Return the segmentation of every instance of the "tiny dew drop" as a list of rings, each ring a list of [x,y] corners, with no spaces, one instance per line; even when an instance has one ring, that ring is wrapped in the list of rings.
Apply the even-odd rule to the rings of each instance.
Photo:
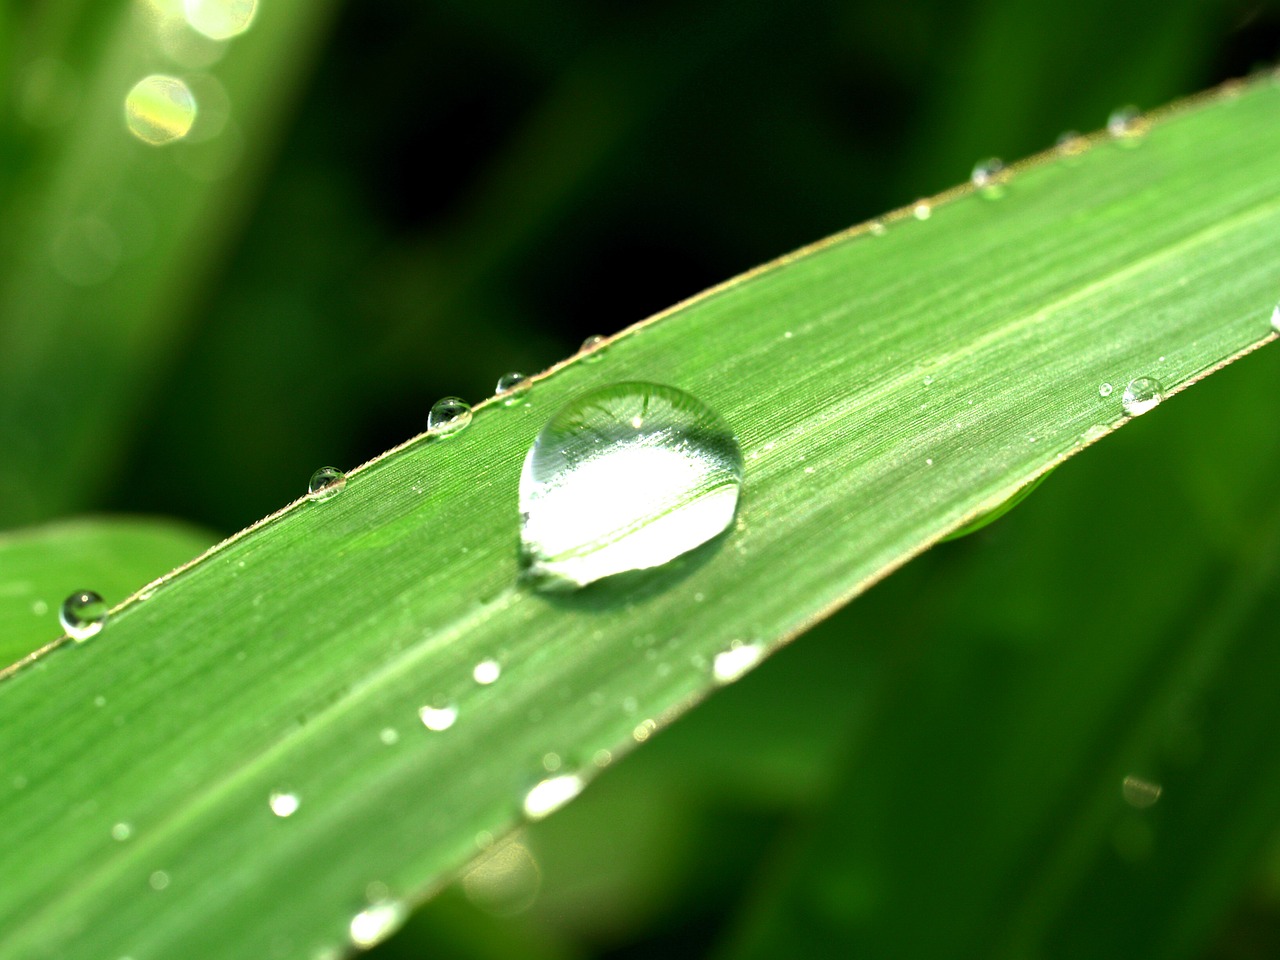
[[[1084,152],[1088,147],[1088,141],[1075,130],[1068,130],[1060,135],[1055,142],[1055,148],[1060,155],[1072,157]]]
[[[426,728],[432,731],[439,732],[449,729],[457,719],[458,711],[455,707],[450,706],[440,707],[424,706],[419,709],[419,717]]]
[[[739,642],[731,645],[729,649],[716,654],[713,660],[713,678],[717,683],[724,684],[736,681],[759,662],[764,652],[763,646],[757,643],[743,644]]]
[[[565,774],[542,780],[527,792],[523,802],[524,813],[532,820],[539,820],[559,809],[579,794],[585,785],[583,779],[575,774]]]
[[[130,839],[133,834],[133,828],[131,824],[122,821],[114,824],[111,830],[111,835],[113,839],[119,842],[124,842]]]
[[[1104,382],[1099,386],[1098,391],[1100,397],[1105,398],[1110,396],[1113,391],[1113,386],[1108,382]]]
[[[470,423],[472,414],[470,405],[465,401],[456,397],[446,397],[434,403],[428,415],[428,430],[439,436],[447,436],[459,432]]]
[[[315,471],[311,477],[308,486],[308,499],[317,502],[322,502],[331,498],[342,492],[345,487],[347,480],[345,473],[335,467],[325,466]]]
[[[300,799],[296,793],[283,791],[277,791],[270,794],[268,803],[272,813],[278,817],[283,818],[291,817],[300,808]]]
[[[932,205],[926,200],[920,200],[913,206],[913,216],[918,220],[922,221],[927,220],[931,217],[932,211]]]
[[[884,236],[887,232],[887,228],[883,221],[879,220],[872,220],[867,226],[868,232],[874,236]]]
[[[1131,381],[1125,389],[1122,400],[1122,404],[1125,414],[1134,417],[1144,414],[1157,406],[1163,399],[1162,387],[1158,380],[1146,377],[1140,377]]]
[[[1005,182],[1007,178],[1003,161],[998,158],[993,157],[979,162],[974,166],[971,176],[971,183],[982,195],[990,199],[998,199],[1004,195],[1005,189]]]
[[[602,359],[607,348],[606,338],[600,335],[591,335],[584,340],[579,350],[579,354],[583,356],[584,362],[597,362]]]
[[[406,916],[405,906],[397,900],[384,900],[371,905],[354,916],[349,925],[349,935],[353,945],[361,949],[368,949],[385,940],[402,925]]]
[[[1128,105],[1114,110],[1108,118],[1107,127],[1109,134],[1119,142],[1128,145],[1136,145],[1150,124],[1136,106]]]
[[[503,398],[504,405],[511,406],[523,401],[529,385],[528,377],[518,372],[512,372],[503,375],[498,379],[495,390],[496,395]]]
[[[612,385],[580,395],[555,414],[538,435],[525,460],[519,487],[522,553],[527,576],[543,589],[578,588],[615,574],[658,567],[718,536],[733,522],[743,475],[743,460],[736,436],[713,411],[693,396],[670,386],[633,382]]]
[[[63,601],[59,613],[60,624],[69,636],[77,642],[84,642],[98,634],[104,627],[108,618],[108,607],[103,598],[93,591],[80,591],[72,594]]]

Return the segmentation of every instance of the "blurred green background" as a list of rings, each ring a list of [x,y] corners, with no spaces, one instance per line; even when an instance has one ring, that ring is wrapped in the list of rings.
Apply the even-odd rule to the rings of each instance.
[[[1122,103],[1149,108],[1269,64],[1280,54],[1280,5],[1249,0],[901,1],[893,3],[570,2],[262,0],[250,30],[224,43],[195,36],[169,0],[3,0],[0,28],[0,530],[91,512],[170,515],[225,536],[294,499],[321,463],[348,468],[423,430],[430,403],[448,393],[479,401],[506,370],[538,371],[569,355],[586,335],[610,332],[797,246],[964,180],[977,159],[1030,155],[1068,129],[1095,130]],[[1278,595],[1280,439],[1272,414],[1280,363],[1266,350],[1089,452],[996,527],[932,552],[609,771],[568,811],[505,842],[378,952],[389,957],[1272,957],[1280,955],[1280,730],[1274,598]],[[201,110],[186,141],[151,148],[126,133],[120,103],[133,82],[154,71],[186,78]],[[1164,786],[1149,809],[1125,801],[1125,776]]]

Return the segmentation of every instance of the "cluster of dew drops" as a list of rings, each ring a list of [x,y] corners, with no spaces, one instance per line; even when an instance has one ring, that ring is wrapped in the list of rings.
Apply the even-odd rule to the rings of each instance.
[[[407,908],[379,884],[371,884],[367,906],[352,917],[348,932],[352,944],[363,949],[381,942],[403,923]],[[548,775],[528,790],[521,805],[526,818],[540,820],[576,797],[586,783],[582,774],[560,772],[561,760],[557,754],[547,754],[542,764]],[[108,605],[98,593],[82,589],[65,598],[58,617],[68,636],[79,643],[99,635],[108,621]],[[472,406],[457,397],[446,397],[432,405],[427,420],[427,438],[442,439],[461,433],[471,422]],[[765,650],[761,644],[737,642],[714,658],[712,674],[717,683],[729,683],[739,678],[760,660]],[[1135,418],[1156,407],[1164,397],[1164,389],[1157,379],[1144,376],[1131,379],[1120,396],[1124,415]],[[1012,174],[997,157],[975,164],[970,181],[975,191],[987,199],[998,200],[1007,193]],[[328,465],[315,471],[308,484],[307,499],[314,503],[328,502],[343,493],[349,481],[344,471]],[[1110,136],[1125,146],[1136,146],[1148,128],[1148,121],[1132,107],[1113,112],[1107,126]],[[457,704],[442,702],[422,705],[416,717],[427,732],[435,736],[451,729],[460,717]],[[504,406],[528,405],[532,382],[524,374],[514,372],[503,375],[496,384],[495,397]],[[270,813],[283,821],[297,815],[303,804],[297,791],[282,788],[272,791],[266,800]],[[490,657],[474,665],[471,678],[478,686],[492,686],[503,673],[499,661]],[[592,336],[584,342],[578,355],[587,363],[602,359],[607,345],[604,337]],[[1073,132],[1061,136],[1056,147],[1063,156],[1076,156],[1088,148],[1084,138]],[[116,841],[126,842],[135,832],[129,823],[115,823],[110,833]],[[932,214],[932,203],[921,199],[911,210],[916,220],[928,220]],[[378,736],[387,747],[400,742],[400,732],[394,727],[383,727]],[[153,890],[163,890],[169,885],[169,875],[159,870],[149,879]],[[1280,307],[1278,303],[1269,317],[1273,335],[1280,335]],[[873,221],[867,228],[872,235],[883,235],[887,229],[884,221]],[[1102,383],[1097,391],[1102,400],[1113,396],[1112,383]],[[596,766],[605,766],[612,758],[606,750],[592,758]],[[1147,806],[1160,788],[1146,787],[1141,799]],[[1125,797],[1130,800],[1136,789],[1125,779]],[[643,727],[645,738],[654,725],[648,720]]]

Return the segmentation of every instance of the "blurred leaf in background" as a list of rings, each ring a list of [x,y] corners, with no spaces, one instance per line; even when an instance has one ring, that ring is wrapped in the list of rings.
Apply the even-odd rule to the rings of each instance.
[[[485,397],[499,373],[548,367],[589,334],[610,332],[781,252],[964,179],[978,158],[1030,154],[1069,129],[1095,129],[1122,102],[1153,106],[1247,72],[1280,54],[1280,10],[1275,3],[1123,0],[756,4],[703,0],[641,4],[262,0],[245,32],[215,40],[188,29],[178,0],[5,0],[0,14],[0,529],[95,511],[162,514],[230,533],[296,497],[318,464],[353,465],[421,430],[436,396]],[[1280,786],[1249,772],[1275,750],[1277,526],[1269,495],[1280,478],[1280,436],[1273,425],[1278,360],[1264,354],[1091,450],[1001,523],[926,556],[647,745],[562,814],[504,842],[379,951],[387,957],[1119,956],[1249,958],[1280,954],[1280,844],[1257,843],[1280,827]],[[185,139],[156,148],[126,131],[124,95],[151,73],[180,77],[200,107]],[[1126,776],[1163,786],[1159,801],[1141,810],[1121,790]],[[1209,796],[1196,783],[1236,786]]]

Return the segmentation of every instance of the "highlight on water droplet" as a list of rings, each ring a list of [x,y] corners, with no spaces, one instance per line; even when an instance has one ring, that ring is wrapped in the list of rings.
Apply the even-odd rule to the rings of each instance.
[[[526,574],[540,589],[578,588],[614,574],[660,566],[718,536],[733,522],[743,476],[743,458],[735,434],[709,407],[688,393],[669,386],[630,381],[581,394],[553,416],[538,435],[525,460],[519,487],[522,551]]]
[[[526,816],[533,820],[540,820],[562,807],[579,794],[585,785],[583,779],[575,774],[565,774],[542,780],[527,792],[523,802],[523,809]]]
[[[1125,413],[1132,417],[1139,416],[1155,408],[1163,399],[1162,387],[1159,381],[1149,377],[1140,377],[1130,381],[1123,394],[1122,405]]]
[[[527,392],[530,386],[529,378],[518,372],[511,372],[501,376],[496,383],[495,395],[502,398],[504,406],[512,406],[523,401],[527,398]]]
[[[428,429],[434,434],[441,437],[452,435],[462,430],[470,423],[472,416],[472,408],[467,402],[457,397],[445,397],[435,403],[430,410],[428,418]]]
[[[716,654],[713,660],[713,678],[717,683],[726,684],[737,680],[760,661],[764,652],[763,646],[757,643],[747,643],[735,642],[729,649]]]
[[[349,925],[350,940],[356,948],[367,949],[385,940],[403,924],[406,916],[405,906],[397,900],[384,900],[371,905],[354,916]]]
[[[1275,332],[1280,333],[1280,304],[1277,304],[1271,315],[1271,327]]]
[[[190,88],[181,80],[173,76],[154,74],[141,79],[125,97],[125,120],[129,131],[140,140],[151,145],[160,146],[183,138],[189,133],[196,119],[197,105]]]
[[[1162,786],[1136,776],[1130,775],[1124,778],[1122,784],[1122,794],[1125,801],[1131,806],[1137,809],[1145,809],[1154,805],[1158,800],[1162,792]]]
[[[59,621],[65,632],[75,641],[83,642],[97,635],[104,627],[107,621],[109,608],[104,599],[95,592],[86,590],[73,593],[64,600],[59,611]]]
[[[317,469],[312,475],[308,485],[308,499],[317,502],[322,502],[335,496],[343,491],[347,482],[347,478],[344,472],[335,467],[328,466]]]
[[[494,683],[499,679],[501,671],[500,663],[493,659],[485,659],[477,664],[473,670],[473,678],[477,684],[486,685]]]
[[[252,24],[256,12],[257,0],[184,0],[185,19],[192,28],[204,36],[216,41],[225,41],[245,32]]]
[[[291,817],[300,808],[300,798],[296,793],[284,791],[277,791],[270,794],[268,801],[271,812],[276,816],[282,818]]]
[[[422,722],[429,730],[439,732],[449,729],[457,719],[458,711],[456,707],[450,706],[440,707],[424,706],[419,709],[419,716]]]
[[[993,157],[977,163],[972,170],[971,183],[982,195],[990,199],[998,199],[1004,195],[1007,176],[1005,165],[1001,159]]]
[[[912,211],[914,217],[918,220],[923,221],[929,219],[932,213],[932,207],[929,201],[923,199],[916,202]]]
[[[1129,146],[1136,145],[1149,128],[1149,122],[1137,107],[1132,105],[1127,105],[1114,110],[1109,117],[1107,123],[1107,129],[1109,134],[1120,143]]]
[[[1113,391],[1113,386],[1108,382],[1103,382],[1098,389],[1099,396],[1105,398],[1110,396]]]

